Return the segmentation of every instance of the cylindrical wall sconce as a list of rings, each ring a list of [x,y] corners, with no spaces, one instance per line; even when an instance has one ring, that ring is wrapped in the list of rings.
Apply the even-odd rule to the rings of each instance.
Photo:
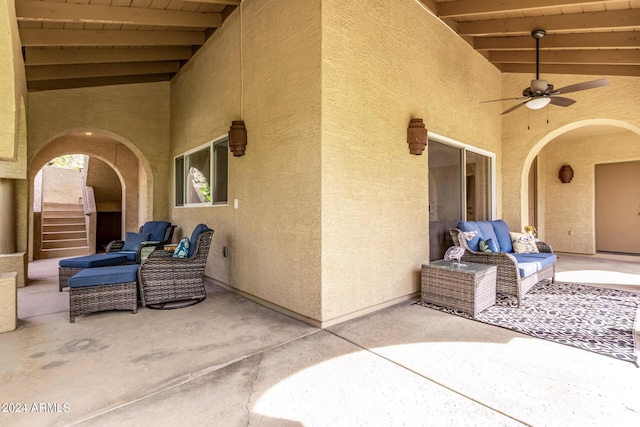
[[[559,178],[562,183],[570,183],[572,179],[574,176],[574,171],[570,165],[564,165],[560,168],[559,173]]]
[[[243,156],[245,153],[247,142],[247,132],[243,121],[232,121],[232,124],[228,133],[229,143],[230,149],[235,157]]]
[[[423,119],[419,118],[411,119],[407,131],[407,142],[409,145],[410,153],[416,155],[421,155],[425,148],[427,144],[427,131],[423,122]]]

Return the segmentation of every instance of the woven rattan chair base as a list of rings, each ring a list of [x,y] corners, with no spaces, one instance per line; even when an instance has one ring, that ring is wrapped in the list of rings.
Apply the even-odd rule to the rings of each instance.
[[[134,315],[137,311],[137,282],[128,282],[126,283],[70,288],[69,292],[70,304],[70,323],[74,323],[77,316],[101,311],[114,310],[130,310]]]
[[[65,288],[69,286],[68,283],[69,278],[81,271],[84,268],[72,267],[59,267],[59,291],[61,291]]]

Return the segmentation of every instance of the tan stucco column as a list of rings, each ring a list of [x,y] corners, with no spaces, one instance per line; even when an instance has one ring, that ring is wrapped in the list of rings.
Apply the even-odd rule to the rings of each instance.
[[[0,178],[0,254],[13,254],[16,249],[16,235],[15,230],[16,226],[15,221],[15,192],[14,181],[16,180]]]

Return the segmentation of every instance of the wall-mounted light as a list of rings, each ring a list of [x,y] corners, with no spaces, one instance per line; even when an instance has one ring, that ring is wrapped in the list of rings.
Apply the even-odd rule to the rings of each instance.
[[[533,99],[529,101],[525,104],[529,109],[533,109],[535,110],[540,109],[546,106],[550,103],[551,99],[550,97],[539,97]]]
[[[570,165],[564,165],[560,168],[559,173],[559,178],[562,183],[570,183],[572,179],[574,176],[574,171]]]
[[[416,155],[421,155],[425,148],[427,144],[427,131],[423,122],[423,119],[419,118],[411,119],[407,131],[407,142],[409,145],[410,153]]]
[[[243,156],[245,153],[247,142],[247,132],[243,121],[232,121],[232,123],[228,134],[229,140],[229,145],[230,149],[235,157]]]

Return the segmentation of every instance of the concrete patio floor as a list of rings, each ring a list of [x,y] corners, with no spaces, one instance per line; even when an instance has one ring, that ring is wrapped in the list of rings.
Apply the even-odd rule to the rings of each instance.
[[[453,316],[405,302],[323,330],[291,318],[209,283],[206,302],[180,310],[158,311],[140,307],[137,314],[115,311],[77,317],[75,325],[68,322],[68,294],[57,290],[57,259],[30,263],[29,285],[18,292],[19,321],[18,330],[0,334],[0,426],[82,425],[331,426],[448,426],[453,425],[640,426],[640,369],[630,363]],[[640,263],[634,258],[585,257],[560,254],[557,270],[557,280],[590,282],[640,292]]]

